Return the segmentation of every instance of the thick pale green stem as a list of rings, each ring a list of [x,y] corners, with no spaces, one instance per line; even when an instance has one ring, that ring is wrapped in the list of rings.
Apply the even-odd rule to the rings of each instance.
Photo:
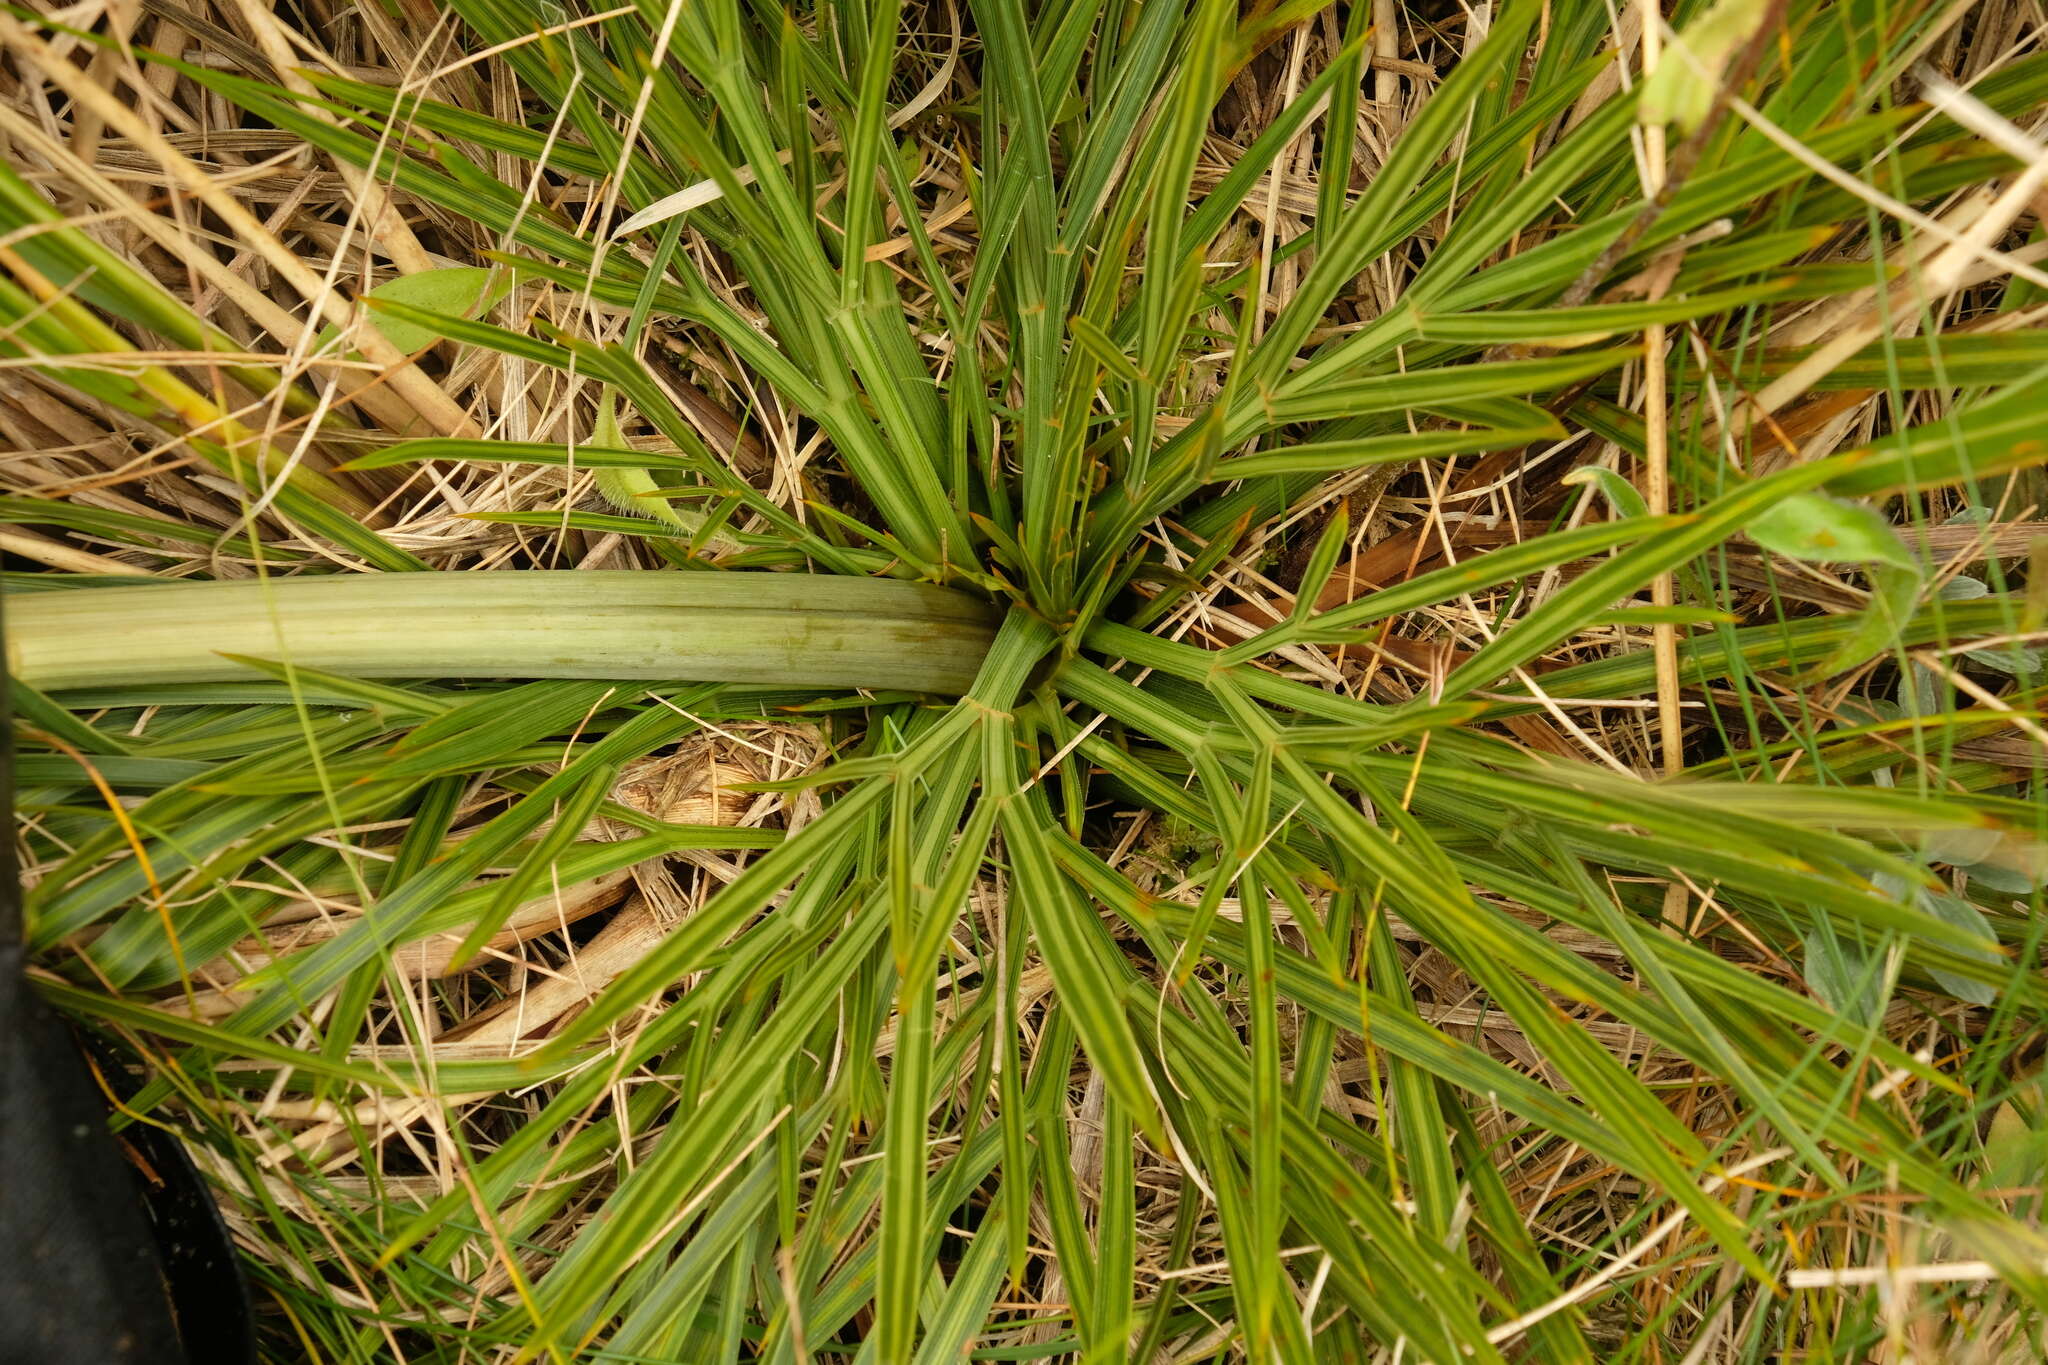
[[[771,573],[671,573],[636,571],[491,571],[485,572],[356,575],[45,591],[11,596],[7,606],[7,664],[10,674],[42,689],[246,679],[250,671],[226,655],[245,655],[360,677],[657,679],[893,689],[959,694],[970,686],[994,636],[995,613],[984,604],[948,590],[896,581]]]

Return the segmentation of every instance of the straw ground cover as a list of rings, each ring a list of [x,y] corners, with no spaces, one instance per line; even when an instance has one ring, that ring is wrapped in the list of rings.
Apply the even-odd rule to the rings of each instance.
[[[985,0],[929,5],[90,0],[0,14],[0,403],[24,853],[40,987],[134,1058],[120,1121],[168,1125],[201,1155],[245,1250],[272,1355],[310,1360],[2036,1360],[2048,1295],[2038,1057],[2043,479],[2048,64],[2038,4],[1784,0],[1617,10],[1595,0],[1448,5]]]

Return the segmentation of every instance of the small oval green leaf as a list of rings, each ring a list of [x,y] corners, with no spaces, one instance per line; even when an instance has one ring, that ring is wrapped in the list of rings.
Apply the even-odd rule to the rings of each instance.
[[[1748,523],[1748,535],[1760,546],[1775,553],[1803,561],[1831,563],[1882,563],[1910,569],[1919,567],[1894,530],[1877,511],[1865,505],[1814,493],[1794,493],[1783,497]]]
[[[398,276],[370,289],[365,297],[404,304],[450,317],[470,317],[494,304],[509,291],[513,282],[510,273],[482,267],[451,267]],[[370,322],[397,349],[408,354],[419,351],[441,339],[438,332],[386,312],[370,310]]]

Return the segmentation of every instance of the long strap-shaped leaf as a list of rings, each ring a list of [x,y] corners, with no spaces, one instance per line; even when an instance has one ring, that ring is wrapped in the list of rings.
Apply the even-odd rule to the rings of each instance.
[[[248,670],[223,654],[281,658],[294,665],[370,677],[634,678],[890,688],[957,694],[968,688],[994,637],[993,624],[981,603],[947,590],[907,583],[807,575],[542,571],[331,576],[41,593],[10,603],[8,670],[41,689],[245,678]]]

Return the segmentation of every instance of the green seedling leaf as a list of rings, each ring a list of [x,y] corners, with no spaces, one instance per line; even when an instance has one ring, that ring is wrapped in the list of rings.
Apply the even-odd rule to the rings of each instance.
[[[1599,465],[1589,465],[1570,471],[1561,481],[1567,485],[1596,487],[1607,499],[1617,520],[1648,516],[1648,508],[1643,496],[1633,483],[1614,469]]]
[[[1985,1182],[1994,1189],[2016,1189],[2040,1184],[2048,1166],[2048,1109],[2044,1109],[2044,1094],[2039,1074],[2015,1086],[1993,1114],[1984,1142]]]
[[[1923,834],[1919,841],[1920,856],[1928,862],[1964,867],[1975,866],[1995,854],[2004,836],[2000,831],[1988,829],[1951,829],[1933,831]]]
[[[1645,83],[1638,107],[1638,119],[1645,125],[1676,123],[1683,132],[1690,133],[1704,122],[1712,108],[1722,73],[1741,46],[1755,34],[1769,11],[1767,0],[1720,0],[1676,35],[1653,76]]]
[[[1918,565],[1890,525],[1871,507],[1816,493],[1794,493],[1783,497],[1748,523],[1749,536],[1764,549],[1798,560],[1827,563],[1882,563],[1917,570]]]
[[[1883,1012],[1886,990],[1884,964],[1866,948],[1835,933],[1825,920],[1820,920],[1803,936],[1805,981],[1813,994],[1845,1021],[1859,1028],[1872,1026]]]
[[[368,290],[363,298],[402,304],[453,317],[470,317],[487,311],[510,292],[515,280],[509,271],[484,267],[449,267],[398,276]],[[441,339],[441,333],[394,314],[371,307],[368,314],[371,323],[396,349],[409,354],[424,349]],[[337,334],[332,327],[324,329],[318,341],[322,346],[332,341]]]
[[[1964,657],[1971,662],[2000,673],[2018,677],[2039,676],[2048,666],[2048,650],[2013,644],[1998,647],[1968,651]]]
[[[1989,940],[1995,940],[1995,934],[1986,916],[1973,904],[1952,896],[1918,890],[1916,894],[1917,904],[1930,914],[1948,923]],[[1988,983],[1930,967],[1929,975],[1953,997],[1976,1005],[1992,1005],[1999,996],[1998,988]],[[2002,962],[1999,954],[1986,950],[1968,953],[1990,962]]]
[[[660,495],[662,487],[646,468],[599,468],[594,475],[598,488],[619,511],[661,522],[689,535],[695,541],[702,532],[702,548],[714,556],[736,553],[742,546],[730,535],[707,529],[707,514],[679,509]],[[595,445],[613,449],[630,448],[617,418],[617,396],[611,388],[605,389],[591,437]]]
[[[1943,601],[1964,601],[1980,599],[1990,595],[1990,589],[1983,580],[1963,574],[1940,584],[1939,595]]]
[[[1967,864],[1963,869],[1971,883],[2005,895],[2024,896],[2040,883],[2037,878],[2022,871],[1989,862]]]
[[[1806,675],[1815,679],[1833,676],[1861,664],[1898,643],[1918,601],[1923,581],[1918,569],[1881,564],[1871,570],[1871,601],[1855,620],[1851,632]]]

